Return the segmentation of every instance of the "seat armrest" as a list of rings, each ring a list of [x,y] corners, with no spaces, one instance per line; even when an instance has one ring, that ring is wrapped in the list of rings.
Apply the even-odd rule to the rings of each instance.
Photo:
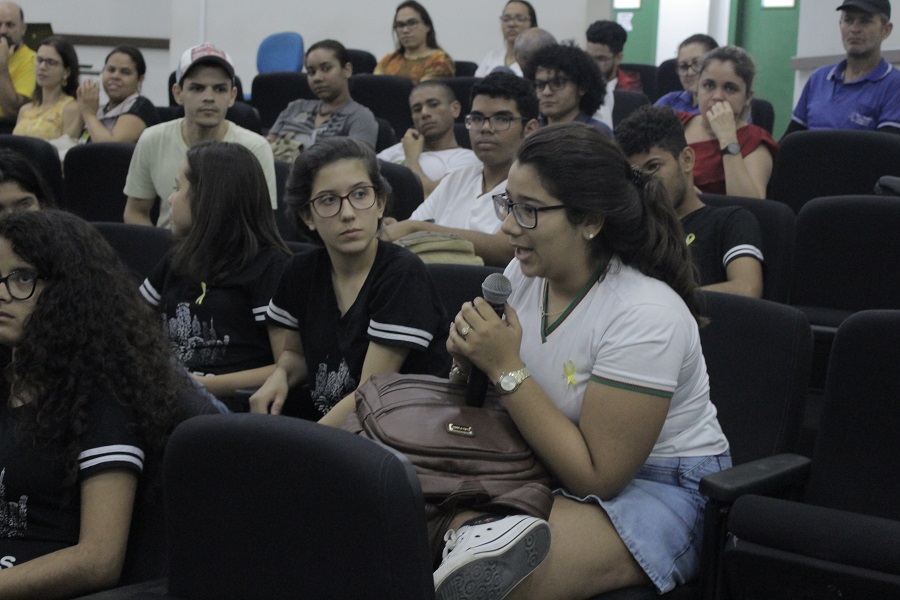
[[[800,455],[784,453],[742,464],[704,477],[700,483],[700,491],[709,498],[720,503],[733,503],[737,497],[747,494],[767,495],[804,482],[808,475],[811,463],[809,458]]]

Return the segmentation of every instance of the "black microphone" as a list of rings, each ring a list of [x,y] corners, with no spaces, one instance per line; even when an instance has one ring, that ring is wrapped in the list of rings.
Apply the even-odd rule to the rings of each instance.
[[[512,291],[510,280],[500,273],[491,273],[484,281],[482,285],[482,296],[492,307],[498,316],[502,317],[505,303]],[[479,407],[483,405],[489,381],[487,375],[479,369],[473,366],[469,379],[466,397],[466,405]]]

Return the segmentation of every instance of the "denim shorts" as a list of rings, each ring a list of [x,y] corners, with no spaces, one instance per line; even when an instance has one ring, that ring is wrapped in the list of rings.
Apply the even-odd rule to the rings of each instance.
[[[661,594],[696,577],[699,571],[700,556],[706,499],[698,490],[700,481],[704,476],[731,467],[730,453],[717,456],[649,458],[636,476],[619,495],[609,500],[602,500],[596,496],[576,497],[561,489],[556,492],[581,502],[599,504],[605,511],[626,546]]]

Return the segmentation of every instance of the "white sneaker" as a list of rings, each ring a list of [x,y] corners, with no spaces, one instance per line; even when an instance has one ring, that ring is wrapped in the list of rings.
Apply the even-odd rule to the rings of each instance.
[[[443,553],[443,561],[434,574],[434,578],[437,600],[502,599],[545,559],[550,547],[550,528],[546,520],[522,515],[515,515],[484,524],[460,527],[457,531],[449,530],[444,537],[446,543]]]

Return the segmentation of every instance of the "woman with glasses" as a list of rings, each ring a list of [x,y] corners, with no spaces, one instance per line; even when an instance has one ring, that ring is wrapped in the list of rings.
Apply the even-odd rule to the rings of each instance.
[[[677,71],[683,90],[670,92],[662,96],[656,101],[655,106],[667,106],[679,111],[695,114],[699,112],[696,99],[699,68],[703,55],[719,46],[715,39],[705,34],[695,34],[684,40],[679,46],[677,54]]]
[[[522,435],[559,484],[548,522],[521,515],[499,519],[467,512],[453,518],[442,565],[435,573],[438,599],[488,597],[582,599],[627,586],[652,585],[661,593],[697,576],[705,500],[698,490],[700,478],[730,465],[727,441],[717,421],[700,344],[697,287],[681,228],[659,181],[634,171],[619,147],[594,128],[575,123],[543,128],[524,141],[510,170],[506,193],[495,197],[495,206],[517,257],[504,271],[513,288],[501,319],[482,298],[466,304],[454,319],[447,344],[457,370],[466,375],[475,366],[488,376]]]
[[[225,402],[233,410],[248,410],[230,401],[237,389],[260,386],[274,370],[274,357],[280,347],[281,328],[266,327],[265,312],[290,253],[277,231],[264,173],[256,157],[242,145],[223,142],[204,142],[191,147],[177,176],[175,190],[167,200],[171,206],[173,232],[176,242],[172,252],[163,259],[140,287],[141,294],[159,313],[176,357],[208,391]]]
[[[69,131],[78,118],[78,106],[74,99],[79,85],[79,66],[77,54],[72,44],[63,38],[56,36],[52,36],[43,40],[38,47],[35,63],[36,85],[32,100],[20,108],[13,134],[52,140],[59,138]]]
[[[449,363],[444,346],[448,319],[423,263],[406,249],[378,239],[378,231],[391,188],[380,172],[372,147],[351,138],[337,137],[320,141],[297,158],[286,185],[285,196],[288,211],[300,229],[321,245],[319,249],[293,257],[286,268],[266,314],[270,325],[283,329],[284,343],[274,371],[250,401],[252,412],[279,414],[289,389],[301,383],[309,384],[313,403],[326,424],[339,425],[355,406],[352,392],[372,374],[386,372],[445,374]]]
[[[75,597],[116,585],[123,567],[133,512],[140,512],[159,495],[161,456],[168,434],[179,421],[197,412],[184,406],[180,394],[189,382],[170,367],[168,342],[158,326],[157,318],[139,297],[131,275],[97,230],[74,215],[57,211],[21,211],[0,217],[0,351],[5,377],[0,393],[0,558],[0,597],[46,599]]]
[[[523,75],[522,68],[517,62],[514,51],[515,40],[519,34],[527,29],[537,26],[536,12],[531,4],[525,0],[508,0],[500,17],[501,30],[504,41],[504,49],[490,52],[484,57],[475,73],[475,77],[485,77],[497,68],[507,68],[520,77]]]
[[[415,83],[425,80],[448,77],[455,75],[455,66],[452,59],[438,45],[432,21],[424,6],[414,0],[408,0],[399,4],[394,15],[393,29],[398,50],[383,57],[374,70],[374,74],[396,75],[408,77]]]
[[[716,48],[704,55],[698,70],[698,90],[697,97],[699,114],[678,113],[684,125],[686,141],[695,152],[694,183],[702,192],[764,199],[779,145],[766,130],[749,123],[749,119],[756,67],[752,58],[741,48],[734,46]]]

